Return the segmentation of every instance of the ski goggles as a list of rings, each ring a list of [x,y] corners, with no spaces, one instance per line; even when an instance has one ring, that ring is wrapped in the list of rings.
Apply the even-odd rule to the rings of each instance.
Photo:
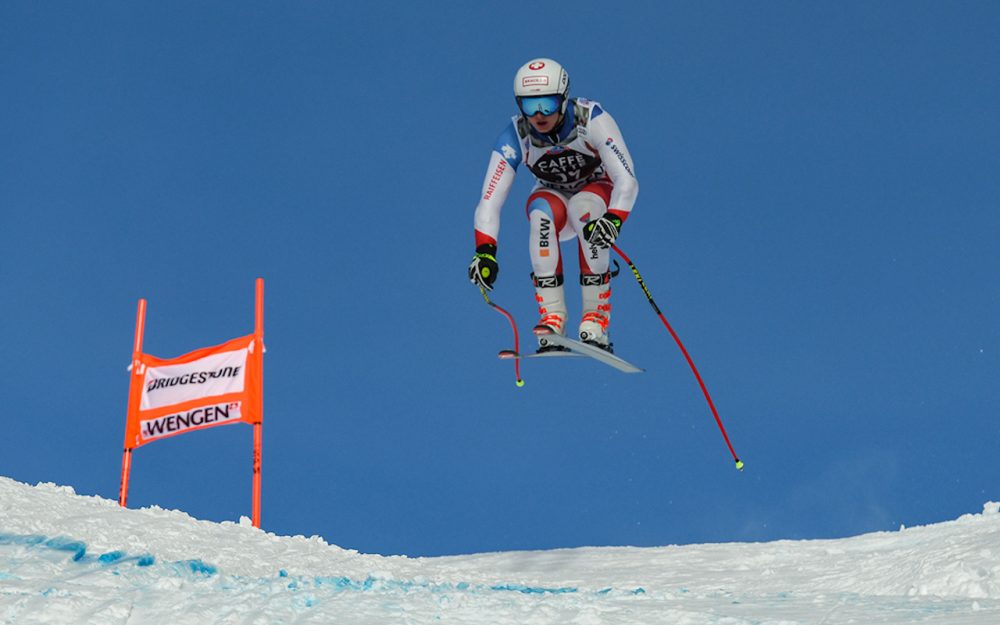
[[[539,113],[545,116],[551,115],[560,111],[563,103],[563,97],[560,95],[543,95],[545,96],[522,97],[517,98],[519,106],[523,114],[527,117],[531,117]]]

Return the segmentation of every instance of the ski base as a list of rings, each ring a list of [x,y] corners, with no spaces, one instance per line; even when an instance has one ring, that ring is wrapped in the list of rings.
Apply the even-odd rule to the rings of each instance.
[[[515,359],[538,358],[553,358],[566,357],[575,358],[586,357],[582,354],[568,350],[564,351],[552,351],[537,353],[522,354],[512,350],[501,350],[498,354],[499,359]]]

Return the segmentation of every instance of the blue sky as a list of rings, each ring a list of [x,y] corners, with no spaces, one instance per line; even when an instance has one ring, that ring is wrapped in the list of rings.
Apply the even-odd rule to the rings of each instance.
[[[254,278],[266,279],[263,526],[276,533],[313,535],[366,552],[430,555],[496,550],[834,537],[954,518],[1000,496],[996,444],[1000,431],[1000,303],[996,275],[1000,262],[1000,84],[996,79],[1000,8],[988,2],[575,3],[572,10],[437,3],[9,2],[0,6],[0,301],[3,309],[0,473],[22,481],[70,484],[81,493],[116,498],[136,301],[149,299],[145,351],[166,358],[251,332]],[[510,87],[515,69],[534,56],[552,56],[568,67],[573,94],[598,100],[615,116],[629,144],[642,190],[620,240],[699,366],[746,470],[737,473],[687,364],[626,271],[614,283],[616,351],[647,370],[632,377],[584,360],[524,363],[525,388],[515,388],[510,364],[494,356],[512,345],[507,321],[489,309],[464,274],[473,250],[472,215],[494,140],[515,109]],[[135,456],[129,505],[180,508],[202,519],[225,520],[249,514],[251,428],[240,425],[194,433],[142,447]],[[522,170],[504,213],[495,301],[511,310],[526,334],[535,320],[523,203],[532,181]]]

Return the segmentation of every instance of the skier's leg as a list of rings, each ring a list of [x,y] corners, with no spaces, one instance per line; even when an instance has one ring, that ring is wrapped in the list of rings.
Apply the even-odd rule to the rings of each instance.
[[[557,333],[564,334],[567,314],[563,284],[562,264],[559,243],[559,233],[566,223],[566,201],[560,194],[547,190],[537,190],[528,198],[527,209],[529,220],[529,244],[533,273],[533,278],[540,317],[539,324],[549,326]],[[539,345],[544,349],[547,345],[542,337]]]
[[[583,228],[588,221],[600,217],[607,209],[611,188],[610,183],[600,182],[589,185],[571,198],[568,205],[569,219],[579,238],[580,281],[582,294],[582,316],[578,331],[580,339],[612,351],[608,333],[611,316],[610,261],[610,251],[589,243],[584,239]]]
[[[609,327],[611,316],[611,302],[610,271],[603,274],[584,274],[580,275],[583,307],[583,315],[578,329],[580,340],[593,344],[612,352],[609,334]]]
[[[589,184],[570,198],[567,204],[568,220],[569,224],[576,233],[580,244],[580,274],[602,274],[608,271],[610,260],[610,251],[588,243],[584,236],[584,228],[588,222],[598,218],[607,211],[612,186],[610,182],[602,180]]]

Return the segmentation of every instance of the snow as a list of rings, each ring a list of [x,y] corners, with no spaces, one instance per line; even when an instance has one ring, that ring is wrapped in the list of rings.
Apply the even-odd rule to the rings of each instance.
[[[156,508],[125,510],[109,499],[76,495],[72,488],[50,484],[30,486],[0,476],[0,623],[172,625],[181,624],[434,623],[480,625],[577,624],[581,625],[656,624],[688,625],[915,624],[1000,624],[1000,503],[986,503],[981,514],[969,514],[953,521],[843,539],[675,546],[655,548],[604,547],[427,558],[369,555],[331,545],[319,537],[281,537],[253,528],[248,521],[216,523],[196,520],[181,512]]]

